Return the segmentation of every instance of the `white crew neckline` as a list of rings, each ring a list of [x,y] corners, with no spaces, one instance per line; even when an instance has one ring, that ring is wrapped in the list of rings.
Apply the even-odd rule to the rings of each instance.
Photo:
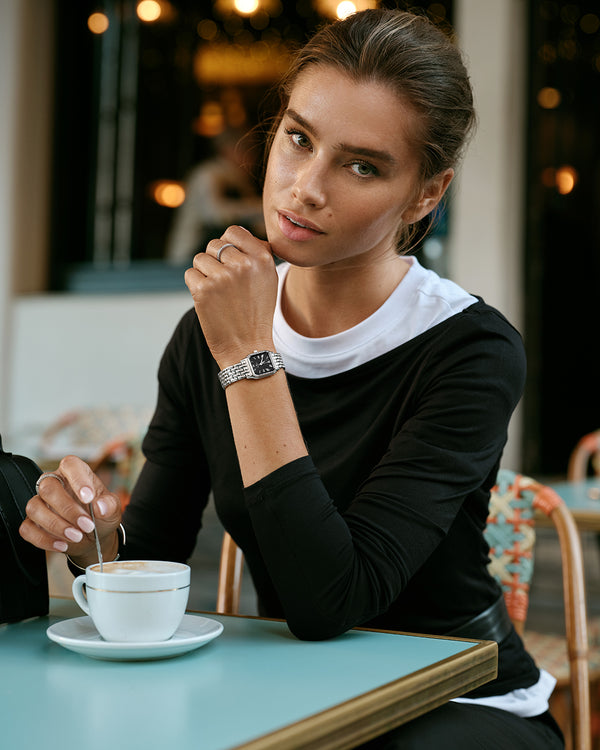
[[[282,292],[290,265],[284,262],[278,265],[279,285],[273,328],[275,348],[283,357],[287,372],[301,377],[316,378],[338,374],[371,360],[399,346],[476,302],[476,298],[466,292],[452,281],[440,277],[432,271],[422,267],[413,255],[404,258],[410,265],[409,269],[387,300],[371,315],[351,328],[328,337],[312,338],[303,336],[290,327],[283,315],[281,301]]]

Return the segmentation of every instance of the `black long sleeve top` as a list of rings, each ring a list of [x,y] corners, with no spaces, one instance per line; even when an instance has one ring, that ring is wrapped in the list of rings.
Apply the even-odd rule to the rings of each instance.
[[[309,456],[289,463],[248,488],[243,489],[224,393],[217,378],[217,367],[205,343],[194,310],[183,316],[160,362],[158,404],[143,446],[147,460],[124,517],[128,538],[126,556],[186,560],[193,550],[210,489],[221,521],[242,549],[257,592],[260,614],[286,619],[292,632],[302,639],[329,638],[357,625],[434,634],[449,632],[487,608],[500,594],[499,586],[487,572],[488,548],[482,533],[486,522],[490,487],[494,484],[511,415],[521,395],[526,371],[521,337],[499,312],[480,301],[396,348],[346,372],[322,378],[287,377]],[[539,673],[514,632],[500,646],[498,679],[472,693],[478,696],[500,694],[536,683]]]

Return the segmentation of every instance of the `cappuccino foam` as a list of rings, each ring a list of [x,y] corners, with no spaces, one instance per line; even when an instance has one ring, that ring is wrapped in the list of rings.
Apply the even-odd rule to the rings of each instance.
[[[145,561],[136,560],[138,561],[117,561],[108,563],[104,563],[104,568],[103,573],[122,575],[129,575],[133,576],[137,575],[174,573],[181,569],[181,564],[150,560]],[[100,565],[93,566],[94,572],[100,572]]]

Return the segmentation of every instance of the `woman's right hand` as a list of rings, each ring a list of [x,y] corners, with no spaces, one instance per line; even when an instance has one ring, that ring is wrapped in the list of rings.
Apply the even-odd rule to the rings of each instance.
[[[108,490],[87,464],[73,455],[63,458],[54,474],[63,482],[52,476],[45,476],[39,484],[38,494],[30,499],[26,507],[26,518],[21,525],[20,534],[25,540],[42,549],[67,553],[81,568],[97,561],[94,533],[94,523],[88,508],[92,502],[103,558],[110,560],[114,559],[118,551],[117,529],[121,519],[121,506],[119,498]]]

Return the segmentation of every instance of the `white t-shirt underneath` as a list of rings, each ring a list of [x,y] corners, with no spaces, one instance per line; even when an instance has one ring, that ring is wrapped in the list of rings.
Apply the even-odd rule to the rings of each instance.
[[[290,265],[284,262],[277,267],[280,281],[274,320],[274,341],[276,349],[284,358],[286,371],[301,377],[314,378],[338,374],[371,360],[399,346],[476,302],[476,298],[466,292],[454,282],[441,278],[433,272],[422,267],[413,256],[404,259],[410,264],[410,268],[396,288],[380,308],[356,326],[334,335],[320,338],[310,338],[300,335],[290,327],[283,316],[281,306],[281,294]]]

